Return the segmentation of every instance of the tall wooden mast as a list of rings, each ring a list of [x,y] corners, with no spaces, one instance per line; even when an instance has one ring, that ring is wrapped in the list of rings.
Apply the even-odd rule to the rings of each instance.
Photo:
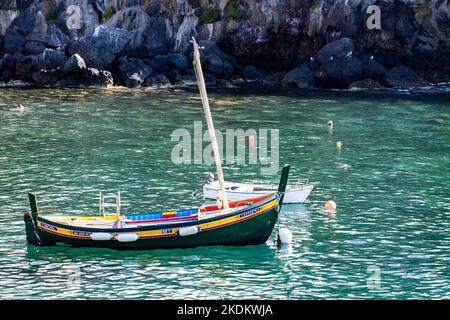
[[[196,42],[195,38],[193,36],[191,41],[193,44],[194,51],[193,58],[193,64],[201,97],[204,110],[207,122],[209,132],[216,165],[219,184],[219,194],[223,204],[223,209],[228,209],[229,207],[227,196],[225,191],[224,180],[221,163],[221,160],[213,123],[208,100],[204,79],[200,60],[200,56],[199,49],[201,49]]]

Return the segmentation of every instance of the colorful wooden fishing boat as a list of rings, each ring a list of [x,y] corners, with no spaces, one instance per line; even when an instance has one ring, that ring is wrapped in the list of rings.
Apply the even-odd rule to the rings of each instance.
[[[200,60],[199,47],[193,37],[192,41],[194,48],[194,59],[193,63],[212,144],[219,182],[219,199],[218,204],[195,209],[126,215],[120,214],[120,192],[116,200],[116,216],[105,216],[103,197],[100,193],[100,210],[102,215],[95,217],[83,216],[41,215],[48,210],[39,211],[35,194],[29,193],[31,211],[24,214],[26,229],[27,241],[32,244],[39,245],[47,245],[66,244],[74,246],[104,247],[118,249],[136,249],[181,248],[210,245],[244,245],[264,243],[270,236],[276,223],[283,200],[289,173],[289,165],[283,168],[277,192],[273,192],[254,198],[229,203],[225,189],[220,157],[204,81]]]
[[[62,244],[75,246],[98,247],[117,249],[153,249],[184,248],[211,245],[256,245],[266,242],[275,227],[282,204],[289,173],[289,166],[285,166],[282,171],[278,191],[254,198],[229,203],[229,209],[220,208],[217,204],[194,209],[143,214],[104,216],[67,216],[59,214],[44,214],[47,210],[39,211],[36,196],[30,192],[29,196],[31,211],[24,214],[27,242],[36,245],[55,245]]]

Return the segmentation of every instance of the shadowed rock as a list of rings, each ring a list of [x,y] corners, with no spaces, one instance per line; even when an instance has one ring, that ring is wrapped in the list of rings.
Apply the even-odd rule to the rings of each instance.
[[[112,63],[120,54],[123,50],[131,35],[126,30],[115,28],[109,30],[99,26],[96,30],[93,35],[88,37],[77,40],[71,43],[68,48],[68,53],[72,55],[77,53],[84,59],[87,66],[90,67],[94,67],[100,69],[109,69]]]
[[[356,81],[360,79],[363,73],[363,65],[359,59],[355,57],[346,57],[344,58],[336,59],[323,65],[315,72],[314,76],[319,86],[325,88],[347,88],[350,83]]]
[[[137,74],[142,80],[142,82],[148,77],[154,73],[153,69],[148,65],[141,60],[134,58],[127,59],[123,57],[119,59],[119,73],[121,80],[127,82],[133,74]],[[133,82],[132,80],[129,81]]]
[[[0,57],[2,56],[4,47],[4,38],[3,34],[0,34]]]
[[[354,47],[352,39],[348,38],[344,38],[331,42],[326,45],[319,50],[315,58],[320,64],[325,64],[335,59],[343,58],[350,55],[354,51]]]
[[[168,55],[169,65],[169,66],[174,67],[181,71],[185,70],[185,69],[189,68],[190,64],[188,60],[184,54],[178,53],[172,53]]]
[[[154,87],[165,86],[170,85],[170,81],[166,76],[162,74],[158,74],[158,75],[148,77],[146,80],[144,85],[147,87]]]
[[[264,73],[257,69],[255,66],[251,65],[250,66],[246,66],[246,67],[242,69],[242,76],[247,80],[251,81],[261,79],[264,77]]]
[[[56,87],[89,87],[110,86],[114,85],[112,76],[110,72],[93,68],[86,68],[73,72],[66,72],[61,68],[50,70],[41,70],[33,74],[33,79],[38,85]]]
[[[169,79],[172,84],[181,84],[182,82],[182,77],[180,71],[177,69],[174,68],[170,70],[169,71],[166,75],[168,79]]]
[[[313,84],[313,74],[310,68],[306,65],[302,65],[290,71],[285,75],[281,81],[282,86],[286,88],[310,88]]]
[[[387,74],[386,79],[386,85],[392,87],[400,88],[404,88],[421,87],[425,85],[425,83],[413,70],[408,67],[404,66],[393,67]]]
[[[0,81],[8,82],[14,75],[14,61],[13,57],[9,54],[5,54],[3,58],[1,59],[0,60]]]
[[[381,89],[385,88],[378,82],[371,79],[365,79],[363,80],[357,81],[350,84],[349,89],[357,91],[358,90],[374,90]]]
[[[364,77],[372,79],[378,81],[384,81],[386,77],[386,75],[388,71],[385,67],[373,59],[372,56],[368,55],[369,54],[365,54],[360,56],[360,59],[363,64],[364,70]]]
[[[39,55],[36,61],[36,68],[47,69],[55,69],[59,67],[63,67],[66,62],[67,58],[63,52],[52,49],[47,49],[43,50],[45,51],[40,55]]]

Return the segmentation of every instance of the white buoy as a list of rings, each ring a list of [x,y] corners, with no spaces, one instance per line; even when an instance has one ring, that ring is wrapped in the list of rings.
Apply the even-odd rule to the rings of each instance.
[[[328,125],[331,129],[333,126],[333,121],[331,120],[328,121]]]
[[[280,228],[278,234],[278,243],[284,244],[288,244],[291,243],[293,238],[292,233],[288,228]]]
[[[120,234],[116,236],[116,240],[118,240],[120,242],[133,242],[137,240],[139,238],[137,234],[133,233],[120,233]]]
[[[91,239],[97,241],[106,241],[111,240],[112,236],[110,233],[96,232],[91,234]]]

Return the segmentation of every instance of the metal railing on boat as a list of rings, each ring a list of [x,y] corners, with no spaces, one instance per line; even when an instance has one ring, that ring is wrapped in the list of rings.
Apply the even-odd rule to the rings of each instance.
[[[103,216],[112,215],[120,216],[120,212],[122,204],[121,201],[121,192],[119,191],[118,190],[117,194],[108,194],[104,195],[101,191],[98,196],[99,202],[99,214]],[[106,212],[105,208],[112,208],[110,207],[115,208],[115,212],[114,213],[110,213]],[[113,199],[116,201],[113,203],[105,203],[105,199]]]

